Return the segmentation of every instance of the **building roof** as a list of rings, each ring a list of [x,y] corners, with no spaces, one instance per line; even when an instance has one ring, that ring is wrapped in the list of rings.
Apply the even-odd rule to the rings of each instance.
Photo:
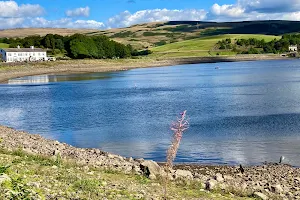
[[[34,49],[30,48],[2,48],[4,51],[9,52],[46,52],[46,50],[41,48],[32,48]]]

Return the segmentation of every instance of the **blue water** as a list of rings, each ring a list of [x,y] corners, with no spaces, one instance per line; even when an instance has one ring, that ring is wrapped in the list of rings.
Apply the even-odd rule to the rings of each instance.
[[[286,162],[293,165],[300,166],[300,60],[287,60],[283,61],[264,61],[187,65],[168,67],[140,69],[119,72],[67,75],[47,75],[28,77],[10,80],[8,84],[0,84],[0,124],[9,126],[32,133],[38,133],[45,137],[67,143],[77,147],[98,148],[124,156],[141,157],[158,161],[164,161],[166,149],[170,143],[171,137],[170,125],[181,111],[186,110],[189,118],[190,127],[184,134],[177,157],[176,162],[190,162],[210,164],[259,164],[265,161],[277,162],[282,155],[286,157]]]

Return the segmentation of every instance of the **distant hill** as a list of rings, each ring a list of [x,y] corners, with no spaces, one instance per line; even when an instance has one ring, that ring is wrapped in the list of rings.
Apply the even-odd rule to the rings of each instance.
[[[300,32],[300,21],[276,21],[254,21],[232,22],[220,22],[186,21],[155,22],[134,25],[130,27],[124,28],[104,30],[86,29],[66,29],[44,28],[11,29],[0,31],[0,37],[25,37],[31,35],[45,35],[49,33],[64,35],[71,35],[76,33],[80,33],[88,35],[99,35],[103,34],[119,42],[132,45],[138,49],[142,49],[148,47],[150,48],[160,46],[166,44],[193,39],[197,39],[205,37],[216,36],[227,34],[249,34],[272,35],[281,35],[287,33],[293,33]]]
[[[76,33],[80,33],[84,34],[89,33],[96,31],[100,31],[99,30],[91,29],[77,29],[57,28],[19,28],[17,29],[10,29],[0,30],[0,38],[5,38],[3,37],[11,38],[20,37],[22,38],[28,36],[37,35],[44,36],[48,34],[56,34],[65,36],[68,35],[72,35]]]
[[[232,22],[220,22],[186,21],[171,21],[169,22],[160,22],[140,24],[125,28],[108,30],[89,33],[87,33],[93,35],[104,34],[118,41],[126,44],[130,44],[138,48],[153,47],[176,42],[192,39],[194,39],[211,36],[217,36],[227,34],[250,34],[271,35],[275,35],[277,36],[288,33],[295,33],[300,32],[300,21],[254,21]]]

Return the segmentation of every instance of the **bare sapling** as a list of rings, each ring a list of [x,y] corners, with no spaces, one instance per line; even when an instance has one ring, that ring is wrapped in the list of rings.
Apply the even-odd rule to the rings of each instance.
[[[166,200],[167,196],[167,184],[169,177],[169,175],[173,167],[173,161],[175,160],[180,143],[184,132],[186,130],[189,128],[189,123],[187,119],[186,113],[186,109],[184,112],[180,113],[180,115],[181,116],[177,117],[177,120],[171,124],[171,130],[173,131],[173,135],[172,142],[170,146],[167,151],[167,155],[166,157],[167,161],[165,165],[165,172],[166,170],[164,189],[164,197]]]

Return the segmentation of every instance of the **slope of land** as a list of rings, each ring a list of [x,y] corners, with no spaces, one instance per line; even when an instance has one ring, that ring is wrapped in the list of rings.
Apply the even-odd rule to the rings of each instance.
[[[113,29],[91,33],[91,35],[105,34],[105,35],[125,44],[130,44],[137,48],[155,47],[167,43],[165,44],[181,41],[198,38],[209,36],[214,36],[228,34],[249,34],[272,35],[280,35],[288,33],[293,33],[300,32],[300,22],[296,21],[275,21],[254,21],[232,22],[214,22],[192,21],[181,21],[159,22],[142,24],[138,24],[130,27],[118,29]]]
[[[65,36],[68,35],[72,35],[76,33],[79,33],[84,34],[94,32],[99,30],[91,29],[78,29],[58,28],[20,28],[18,29],[12,29],[0,30],[0,38],[4,38],[5,37],[10,38],[14,38],[18,37],[22,38],[28,36],[37,35],[44,36],[48,34],[56,34]]]
[[[9,44],[4,43],[0,43],[0,48],[8,48],[9,46]]]
[[[0,31],[0,38],[7,37],[23,37],[31,35],[45,35],[49,33],[64,35],[69,35],[77,33],[81,33],[89,35],[105,35],[119,42],[132,45],[139,50],[148,47],[153,47],[165,44],[186,40],[210,36],[215,36],[227,34],[245,34],[280,35],[288,33],[295,33],[300,32],[300,21],[256,21],[234,22],[219,22],[187,21],[171,21],[169,22],[158,22],[139,24],[124,28],[103,30],[77,29],[56,29],[50,28],[38,29],[34,28],[24,29],[12,29]]]
[[[153,54],[150,56],[161,58],[184,57],[201,57],[205,56],[228,55],[236,55],[236,53],[231,51],[221,50],[216,49],[215,46],[218,41],[229,38],[233,40],[255,38],[260,40],[264,39],[266,42],[270,41],[274,39],[280,39],[280,36],[267,35],[257,34],[224,34],[226,35],[214,36],[210,36],[194,39],[168,44],[157,47],[152,48]]]

